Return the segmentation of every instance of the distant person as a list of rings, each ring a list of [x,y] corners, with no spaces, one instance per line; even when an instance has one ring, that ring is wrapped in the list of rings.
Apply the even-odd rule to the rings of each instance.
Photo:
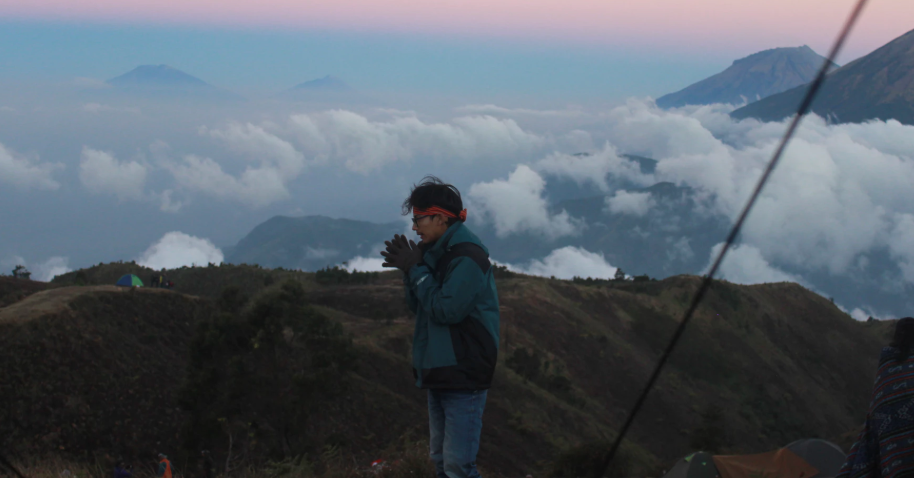
[[[412,189],[402,206],[404,215],[412,213],[413,229],[421,240],[418,245],[404,236],[396,235],[386,246],[384,267],[397,267],[403,272],[408,306],[416,316],[412,352],[413,368],[417,386],[428,391],[430,439],[430,456],[435,464],[438,478],[478,478],[476,456],[479,449],[483,412],[496,365],[499,339],[499,307],[494,277],[487,250],[465,224],[466,215],[459,190],[430,175]]]
[[[118,462],[115,467],[113,477],[116,478],[132,478],[132,470],[130,466],[126,465],[122,462]]]
[[[201,478],[213,478],[214,474],[214,463],[209,451],[204,449],[201,453]]]
[[[914,318],[908,317],[897,321],[893,341],[882,350],[870,403],[863,428],[848,455],[845,463],[836,478],[899,478],[914,475],[914,402],[914,326]]]
[[[172,466],[166,455],[158,453],[159,464],[156,476],[159,478],[173,478],[173,471]]]

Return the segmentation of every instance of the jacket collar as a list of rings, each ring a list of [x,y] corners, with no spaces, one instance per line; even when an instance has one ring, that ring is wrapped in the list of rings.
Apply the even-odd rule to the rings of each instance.
[[[424,262],[433,268],[435,267],[438,261],[450,246],[453,239],[457,232],[463,228],[463,223],[459,221],[449,227],[446,231],[425,253],[423,257]]]

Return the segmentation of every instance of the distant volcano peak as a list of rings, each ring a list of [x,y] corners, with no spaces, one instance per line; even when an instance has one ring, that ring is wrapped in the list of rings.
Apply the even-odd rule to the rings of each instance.
[[[751,102],[782,92],[811,81],[826,60],[805,45],[798,47],[777,48],[761,51],[737,60],[725,71],[689,86],[681,91],[663,96],[657,100],[657,105],[664,108],[680,107],[691,104],[712,104],[717,103],[740,104]]]
[[[158,65],[141,65],[126,73],[117,77],[108,80],[107,83],[116,86],[122,86],[183,87],[193,86],[194,87],[208,87],[213,88],[210,84],[185,72],[164,64]]]
[[[338,77],[331,75],[326,75],[324,77],[308,81],[297,85],[292,88],[294,90],[312,90],[335,91],[354,91],[348,84]]]
[[[869,54],[850,63],[830,73],[812,105],[811,111],[831,121],[840,123],[865,121],[873,119],[887,120],[894,119],[905,124],[914,124],[914,31],[910,31]],[[748,105],[733,112],[731,116],[738,119],[751,117],[765,121],[778,121],[795,114],[807,88],[803,85]]]

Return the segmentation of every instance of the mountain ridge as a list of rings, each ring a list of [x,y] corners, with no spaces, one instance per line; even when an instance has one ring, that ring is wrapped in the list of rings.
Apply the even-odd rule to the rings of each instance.
[[[785,91],[811,81],[826,59],[817,54],[810,47],[805,46],[790,48],[778,48],[762,51],[734,61],[731,66],[722,72],[693,84],[677,92],[664,95],[656,100],[657,105],[663,108],[681,107],[690,104],[707,104],[722,103],[737,104],[756,101],[761,98]]]
[[[914,29],[870,53],[830,73],[811,106],[811,112],[837,123],[858,123],[873,119],[880,120],[894,119],[904,124],[914,124]],[[754,118],[764,121],[779,121],[794,114],[806,92],[808,85],[803,85],[743,107],[732,112],[731,116],[736,119]]]

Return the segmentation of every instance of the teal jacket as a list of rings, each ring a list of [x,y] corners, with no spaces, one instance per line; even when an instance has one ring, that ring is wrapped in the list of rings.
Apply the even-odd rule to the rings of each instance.
[[[435,389],[480,390],[490,388],[496,364],[499,339],[499,305],[495,281],[487,250],[476,236],[460,221],[449,227],[443,236],[424,252],[423,261],[412,267],[404,277],[408,305],[416,317],[413,344],[413,365],[417,387]]]

